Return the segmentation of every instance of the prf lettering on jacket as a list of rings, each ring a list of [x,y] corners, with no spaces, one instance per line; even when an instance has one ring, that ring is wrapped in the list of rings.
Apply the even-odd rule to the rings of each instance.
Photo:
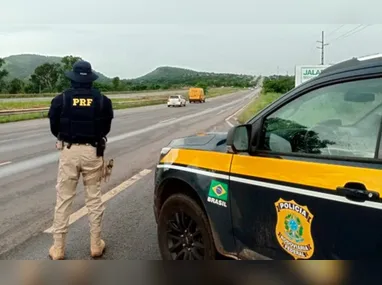
[[[91,106],[91,104],[93,100],[94,99],[87,98],[89,99],[83,99],[73,98],[73,106]]]

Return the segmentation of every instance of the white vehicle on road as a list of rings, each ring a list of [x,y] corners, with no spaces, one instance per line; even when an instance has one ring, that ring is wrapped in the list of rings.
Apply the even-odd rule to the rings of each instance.
[[[168,107],[175,106],[180,106],[178,107],[186,106],[186,100],[183,96],[179,95],[172,95],[170,96],[169,96],[167,104]]]

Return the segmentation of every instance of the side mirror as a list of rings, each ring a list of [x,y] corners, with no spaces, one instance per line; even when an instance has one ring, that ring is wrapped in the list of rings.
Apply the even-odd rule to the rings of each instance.
[[[227,137],[227,151],[231,153],[246,152],[248,152],[250,147],[250,139],[251,137],[252,125],[247,124],[249,125],[241,125],[232,127],[229,131]]]

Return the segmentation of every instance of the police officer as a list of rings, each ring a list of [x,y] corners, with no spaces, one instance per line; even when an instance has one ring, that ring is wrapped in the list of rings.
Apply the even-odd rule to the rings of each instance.
[[[51,132],[58,139],[56,147],[60,150],[60,156],[56,188],[57,196],[53,226],[53,235],[54,243],[49,251],[50,258],[54,260],[64,259],[66,238],[73,200],[76,194],[76,189],[80,174],[82,175],[85,191],[85,200],[88,211],[90,226],[90,234],[91,242],[90,247],[91,257],[102,257],[105,247],[105,243],[101,238],[101,226],[104,210],[104,206],[101,199],[101,191],[100,187],[104,165],[103,152],[106,141],[106,137],[110,130],[113,117],[113,110],[111,100],[92,87],[93,83],[98,77],[92,70],[91,63],[84,61],[78,61],[73,65],[73,70],[64,74],[71,80],[71,88],[52,99],[49,115]]]

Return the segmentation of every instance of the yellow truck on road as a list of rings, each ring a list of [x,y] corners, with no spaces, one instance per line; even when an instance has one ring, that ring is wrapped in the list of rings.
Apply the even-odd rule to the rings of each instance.
[[[205,98],[204,89],[202,88],[190,88],[189,91],[189,103],[196,102],[204,103],[205,102]]]

